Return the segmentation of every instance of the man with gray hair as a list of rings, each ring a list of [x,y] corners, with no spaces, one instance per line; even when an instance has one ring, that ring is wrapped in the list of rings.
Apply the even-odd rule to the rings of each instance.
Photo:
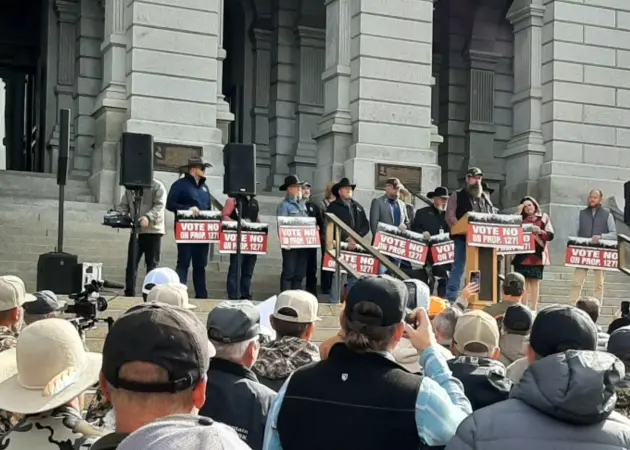
[[[458,319],[463,314],[460,308],[451,306],[440,313],[433,320],[433,327],[436,337],[438,343],[446,348],[450,348],[452,341],[454,332]]]
[[[60,317],[64,310],[67,302],[58,299],[54,292],[47,290],[42,290],[34,294],[36,299],[35,301],[24,304],[24,320],[27,325],[43,319],[50,318]]]
[[[264,431],[268,413],[276,395],[274,391],[260,383],[251,369],[258,358],[260,347],[260,315],[256,307],[249,301],[225,301],[216,306],[208,315],[207,324],[208,337],[216,349],[216,356],[211,360],[208,372],[208,383],[206,393],[206,402],[201,409],[199,414],[228,425],[235,429],[241,439],[254,450],[261,450],[263,443]]]
[[[598,342],[597,349],[600,351],[606,351],[609,335],[603,331],[597,323],[601,312],[601,302],[597,298],[584,296],[579,299],[576,303],[575,306],[585,312],[593,321],[596,324],[598,332]]]

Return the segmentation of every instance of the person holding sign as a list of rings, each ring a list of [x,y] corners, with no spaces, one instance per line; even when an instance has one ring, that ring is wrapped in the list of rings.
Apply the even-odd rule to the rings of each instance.
[[[469,212],[488,213],[494,213],[494,207],[489,197],[482,187],[483,172],[478,167],[472,167],[465,174],[466,187],[457,191],[449,198],[446,209],[446,220],[449,227],[453,227],[457,222],[460,219]],[[455,302],[459,293],[466,263],[466,254],[467,244],[465,235],[456,235],[452,236],[455,246],[454,261],[450,276],[446,288],[446,297],[451,303]]]
[[[286,290],[295,289],[302,289],[303,282],[306,272],[307,257],[308,255],[306,249],[292,249],[282,248],[282,255],[281,292]],[[308,217],[308,212],[305,204],[302,200],[302,194],[301,189],[304,183],[295,175],[290,175],[285,178],[284,184],[280,186],[279,191],[286,191],[286,197],[280,204],[277,212],[277,216],[288,217]]]
[[[222,212],[222,219],[225,221],[237,221],[242,219],[247,222],[260,222],[259,206],[258,202],[254,196],[242,196],[241,201],[242,217],[238,218],[238,211],[236,207],[236,199],[231,197],[227,199]],[[257,258],[257,254],[241,254],[240,299],[252,300],[251,283]],[[238,260],[236,253],[231,253],[227,279],[227,292],[229,300],[237,300],[237,287],[236,280],[237,276]]]
[[[211,209],[211,195],[205,183],[205,170],[212,166],[201,157],[189,158],[188,164],[183,168],[187,169],[187,173],[172,185],[167,198],[166,209],[174,213],[177,221],[177,211],[190,210],[193,215],[198,215],[200,211],[206,211]],[[188,270],[192,261],[193,271],[193,282],[197,300],[208,298],[205,271],[208,261],[209,243],[179,243],[177,247],[177,257],[176,270],[182,284],[187,284]]]
[[[305,287],[307,291],[317,297],[317,273],[318,269],[317,258],[317,248],[308,248],[310,249],[305,249],[307,254],[306,269],[306,283]],[[323,221],[323,217],[319,205],[311,200],[311,183],[306,182],[301,186],[302,196],[309,217],[314,217],[316,220],[317,226],[320,232],[324,228]]]
[[[617,240],[617,234],[615,221],[610,211],[602,206],[603,196],[603,192],[598,189],[594,189],[589,192],[588,206],[579,212],[577,237],[584,238],[590,238],[592,242],[596,244],[601,240]],[[572,286],[570,293],[570,303],[575,303],[581,295],[582,287],[588,273],[588,269],[584,268],[575,268]],[[603,270],[594,270],[594,279],[595,283],[594,296],[601,301],[603,300],[604,274]]]
[[[548,215],[542,212],[538,203],[533,197],[527,196],[520,201],[519,211],[523,218],[523,224],[533,224],[532,232],[532,236],[535,242],[535,252],[527,254],[518,254],[513,258],[512,263],[515,272],[522,274],[526,280],[526,291],[528,295],[529,303],[532,310],[536,311],[539,295],[539,290],[540,282],[543,277],[543,270],[545,265],[549,265],[549,256],[547,246],[547,242],[553,241],[554,235],[554,230]]]

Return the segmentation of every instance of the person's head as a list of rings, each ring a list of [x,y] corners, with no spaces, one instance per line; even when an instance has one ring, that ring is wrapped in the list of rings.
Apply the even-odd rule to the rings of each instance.
[[[503,301],[512,302],[520,302],[525,294],[525,279],[523,275],[519,273],[515,272],[511,272],[506,275],[502,285],[503,296],[502,299]]]
[[[533,216],[540,213],[540,208],[538,203],[533,197],[527,196],[522,199],[520,203],[522,206],[522,216]]]
[[[600,315],[601,309],[601,303],[598,299],[594,297],[585,296],[578,299],[575,305],[577,308],[585,312],[591,318],[594,323],[597,323]]]
[[[300,181],[297,175],[289,175],[285,177],[284,184],[279,187],[280,191],[286,191],[286,196],[298,200],[302,198],[302,187],[304,183]]]
[[[626,373],[630,375],[630,326],[625,326],[614,331],[610,336],[607,345],[607,351],[614,355],[622,361],[626,368]]]
[[[588,201],[588,206],[591,208],[598,208],[601,204],[603,200],[603,192],[599,189],[594,189],[589,192]]]
[[[337,182],[332,181],[328,183],[326,187],[325,198],[329,201],[333,202],[336,198],[332,191],[333,187],[336,183]]]
[[[146,301],[167,304],[172,306],[181,307],[185,309],[195,309],[198,307],[190,303],[187,288],[188,287],[178,282],[176,283],[168,283],[154,286],[148,293]]]
[[[434,207],[440,211],[444,211],[448,202],[449,194],[448,188],[440,186],[433,191],[428,193],[427,197],[432,200]]]
[[[61,316],[66,305],[65,301],[58,300],[57,296],[52,291],[46,290],[34,293],[36,300],[24,304],[24,320],[27,325],[48,318],[53,318]]]
[[[613,333],[617,330],[624,327],[629,326],[630,326],[630,316],[624,316],[616,319],[611,322],[608,328],[607,333],[609,335]]]
[[[101,354],[87,352],[77,329],[68,321],[58,318],[52,318],[39,321],[24,328],[17,339],[16,348],[2,352],[2,369],[5,374],[12,374],[0,382],[0,408],[18,414],[37,414],[52,410],[64,405],[69,405],[80,411],[80,395],[90,388],[98,381],[102,360]]]
[[[0,325],[8,328],[15,332],[19,331],[22,325],[24,313],[23,308],[25,304],[36,300],[35,296],[27,293],[24,283],[19,277],[11,275],[0,276]]]
[[[285,337],[294,337],[310,341],[315,330],[315,323],[321,319],[317,316],[318,306],[318,301],[316,297],[310,293],[302,290],[287,290],[278,295],[276,301],[273,313],[270,318],[270,324],[275,331],[278,339]]]
[[[115,321],[106,337],[103,349],[103,362],[99,382],[105,397],[111,401],[115,411],[117,431],[128,433],[158,418],[174,414],[195,414],[205,404],[206,378],[210,359],[216,353],[209,340],[204,325],[191,310],[158,303],[145,303],[131,308]]]
[[[460,309],[455,307],[449,307],[437,315],[432,321],[432,325],[435,333],[436,339],[439,344],[449,348],[452,342],[456,324],[462,313]]]
[[[145,302],[147,301],[149,292],[156,286],[167,284],[175,284],[180,283],[179,275],[173,269],[166,267],[159,267],[147,273],[143,281],[142,290],[142,295]]]
[[[223,359],[250,369],[255,363],[259,355],[261,330],[260,321],[260,315],[258,310],[250,301],[224,301],[211,310],[207,319],[207,327],[208,337],[216,349],[216,358]]]
[[[534,318],[531,310],[527,306],[520,303],[514,303],[507,308],[502,322],[503,330],[506,334],[514,334],[526,336],[530,333],[533,323]]]
[[[207,168],[211,167],[211,164],[210,164],[200,157],[196,157],[194,158],[190,158],[188,162],[188,173],[196,179],[205,179],[205,172]]]
[[[532,326],[527,353],[527,358],[530,363],[542,358],[569,350],[586,350],[595,351],[597,347],[597,329],[593,321],[584,311],[569,305],[551,305],[540,310],[537,314]]]
[[[480,169],[476,167],[472,167],[467,171],[465,175],[466,189],[470,195],[477,198],[481,196],[483,191],[482,184],[483,177],[483,173]]]
[[[500,334],[496,320],[488,314],[479,310],[473,310],[465,313],[457,320],[451,347],[451,352],[456,356],[471,356],[498,359],[500,355],[499,346]]]
[[[332,187],[332,192],[336,197],[346,201],[351,199],[353,195],[353,191],[356,185],[350,183],[349,179],[344,177],[337,183]]]
[[[357,352],[375,352],[390,351],[394,349],[403,336],[405,315],[408,295],[405,285],[399,280],[388,277],[366,277],[357,281],[348,294],[345,306],[341,313],[341,325],[346,346],[350,349]]]
[[[399,198],[401,189],[401,181],[397,178],[388,178],[385,183],[385,191],[387,196],[392,199]]]
[[[310,183],[306,182],[301,186],[301,194],[302,198],[306,200],[310,199],[311,193],[311,189],[312,187]]]

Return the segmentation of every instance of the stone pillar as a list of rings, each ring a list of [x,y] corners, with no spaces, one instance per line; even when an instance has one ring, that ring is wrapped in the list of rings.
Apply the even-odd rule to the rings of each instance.
[[[217,127],[222,131],[222,143],[225,144],[229,141],[229,129],[230,125],[234,120],[234,116],[230,111],[229,106],[225,99],[224,95],[222,91],[223,87],[223,63],[226,58],[226,51],[223,47],[224,31],[224,0],[217,0],[218,12],[218,44],[217,67],[217,113]]]
[[[343,165],[347,158],[349,148],[352,143],[352,118],[350,112],[350,86],[351,70],[350,66],[351,40],[350,28],[351,24],[351,0],[326,0],[326,35],[325,68],[322,78],[324,85],[324,112],[319,123],[319,132],[315,137],[317,143],[316,164],[313,185],[314,193],[322,195],[328,182],[342,178],[344,173]]]
[[[304,26],[298,26],[295,31],[297,47],[297,102],[297,142],[294,160],[289,166],[292,173],[298,174],[301,179],[312,180],[316,163],[316,143],[313,137],[318,126],[319,119],[323,111],[323,99],[324,93],[323,89],[322,74],[324,70],[325,54],[325,30]]]
[[[440,134],[438,129],[440,105],[440,92],[439,75],[441,68],[442,57],[438,54],[433,54],[432,59],[433,67],[432,71],[431,84],[432,89],[431,108],[431,148],[438,156],[439,161],[439,146],[444,140]]]
[[[345,175],[357,185],[354,197],[367,208],[374,196],[382,194],[381,190],[376,190],[376,163],[382,163],[418,167],[422,168],[421,191],[427,191],[440,183],[441,170],[437,163],[437,154],[431,147],[431,95],[433,20],[433,2],[426,0],[409,1],[405,0],[352,0],[351,48],[352,76],[350,91],[350,102],[354,142],[349,151],[349,159],[344,163]]]
[[[294,27],[296,22],[298,1],[290,0],[277,0],[275,10],[273,14],[273,42],[271,48],[271,73],[269,115],[269,126],[270,174],[267,179],[266,186],[268,190],[275,189],[283,183],[285,178],[290,172],[289,164],[293,163],[296,141],[296,79],[293,48],[294,38]]]
[[[271,57],[271,44],[272,34],[270,30],[258,28],[254,28],[253,32],[254,36],[254,91],[253,95],[254,99],[254,105],[251,114],[253,118],[252,136],[251,139],[256,146],[256,154],[257,180],[266,180],[269,174],[270,164],[269,141],[269,111],[270,81],[271,69],[270,65]]]
[[[126,30],[124,18],[125,10],[125,0],[104,0],[104,35],[101,49],[103,70],[101,91],[97,99],[93,114],[96,124],[96,132],[95,147],[92,159],[92,175],[89,181],[92,191],[99,202],[104,203],[116,203],[118,199],[117,159],[119,150],[119,144],[126,118],[127,108],[126,75]]]
[[[514,94],[512,99],[513,113],[513,134],[504,155],[506,162],[505,206],[510,207],[516,206],[525,195],[537,196],[537,182],[543,162],[545,151],[542,132],[542,83],[541,79],[542,65],[542,32],[544,8],[540,2],[528,0],[527,2],[514,2],[507,15],[514,28]]]

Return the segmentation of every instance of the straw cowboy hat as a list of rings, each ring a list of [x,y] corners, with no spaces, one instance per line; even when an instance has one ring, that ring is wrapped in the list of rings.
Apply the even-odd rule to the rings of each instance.
[[[88,389],[98,381],[102,363],[102,354],[87,352],[77,331],[71,323],[62,319],[52,318],[36,322],[26,327],[19,336],[13,358],[9,361],[0,361],[4,364],[4,372],[14,370],[14,375],[0,382],[0,409],[20,414],[35,414],[51,410],[69,402]]]

